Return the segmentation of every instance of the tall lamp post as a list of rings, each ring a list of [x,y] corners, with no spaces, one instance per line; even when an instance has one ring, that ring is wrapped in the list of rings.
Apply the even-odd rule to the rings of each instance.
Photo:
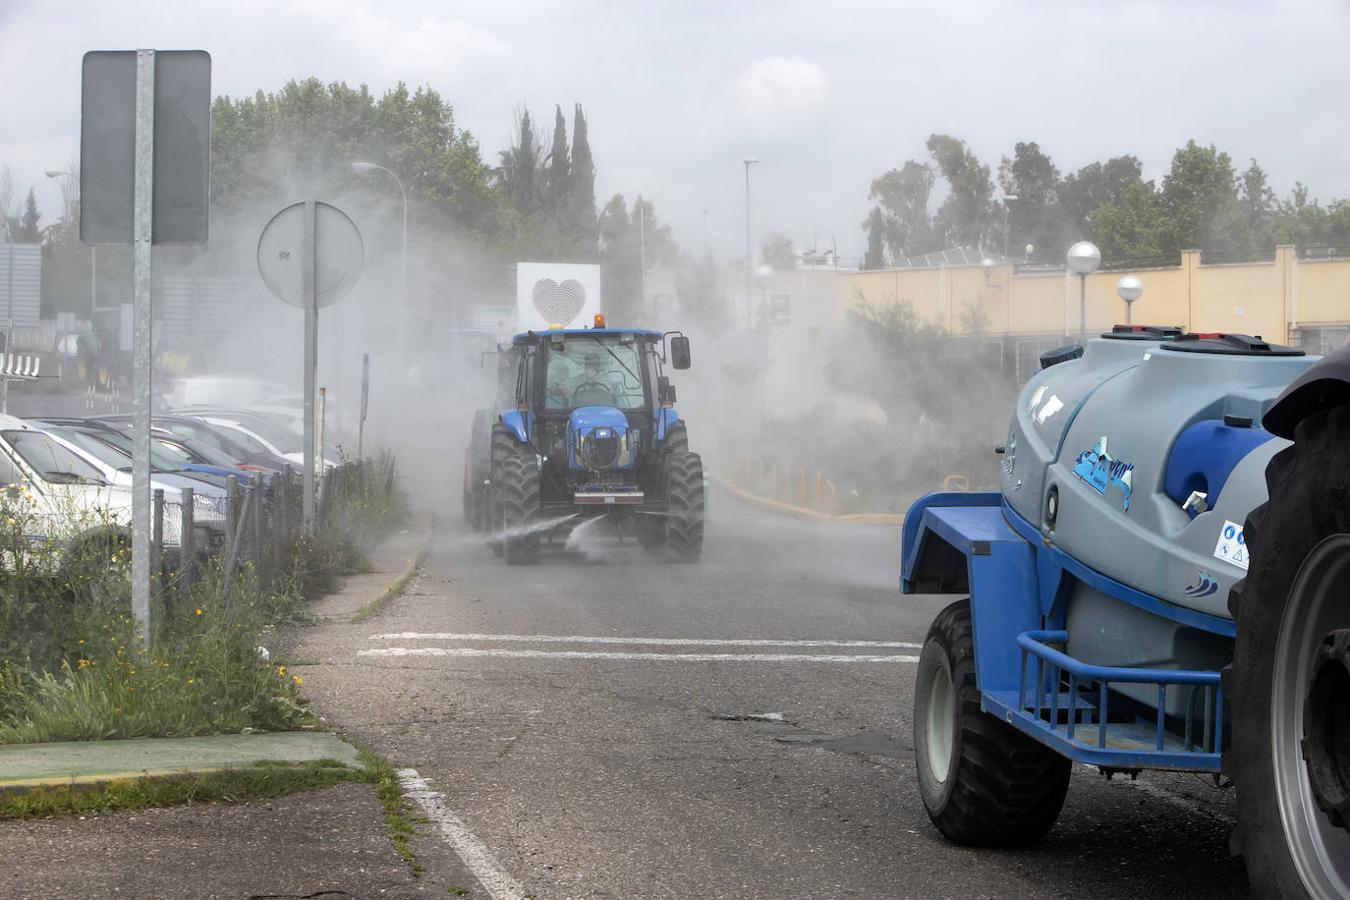
[[[745,260],[746,280],[747,315],[747,328],[751,327],[753,319],[752,304],[752,277],[753,273],[752,256],[750,208],[750,166],[758,162],[757,158],[749,157],[742,160],[745,167],[745,211],[746,233],[746,256]]]
[[[1127,275],[1120,278],[1116,285],[1117,294],[1126,303],[1126,324],[1132,324],[1132,304],[1143,294],[1143,286],[1141,281],[1137,276]]]
[[[97,309],[97,293],[96,288],[97,284],[96,263],[96,245],[90,244],[91,282],[90,301],[91,323],[93,322],[95,313]],[[46,177],[51,178],[68,177],[78,187],[78,181],[74,173],[69,171],[53,170],[46,170],[44,173]],[[78,224],[72,223],[75,227],[78,233]]]
[[[353,161],[350,166],[354,172],[366,174],[378,171],[384,172],[394,179],[400,189],[402,200],[401,266],[400,287],[404,318],[406,326],[409,313],[408,308],[407,267],[408,208],[407,195],[402,181],[396,173],[385,167],[373,163],[362,161]]]
[[[1081,241],[1072,245],[1067,251],[1066,260],[1068,268],[1080,277],[1080,345],[1086,346],[1086,277],[1099,267],[1101,260],[1100,250],[1092,243],[1087,241]]]

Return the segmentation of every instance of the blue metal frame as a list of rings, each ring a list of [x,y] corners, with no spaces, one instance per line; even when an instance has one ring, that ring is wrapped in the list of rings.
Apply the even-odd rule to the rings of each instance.
[[[1080,563],[1044,540],[1034,526],[1008,507],[1000,493],[938,493],[920,499],[908,510],[902,531],[901,593],[913,593],[920,576],[926,542],[940,539],[966,558],[978,685],[983,709],[1077,762],[1122,769],[1148,768],[1217,772],[1222,749],[1223,701],[1218,672],[1098,666],[1079,661],[1050,645],[1067,643],[1069,633],[1046,626],[1063,617],[1062,601],[1071,579],[1083,582],[1109,596],[1170,620],[1220,634],[1233,635],[1233,622],[1188,610],[1135,590]],[[1166,730],[1165,701],[1168,690],[1191,690],[1181,738]],[[1156,684],[1160,703],[1144,717],[1139,704],[1108,689],[1111,684]],[[1035,674],[1029,689],[1028,672],[1034,661]],[[1194,711],[1197,697],[1203,709]]]

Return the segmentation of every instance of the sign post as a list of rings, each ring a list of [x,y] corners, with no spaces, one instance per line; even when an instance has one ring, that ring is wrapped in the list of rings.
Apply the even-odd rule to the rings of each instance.
[[[150,466],[152,309],[151,305],[153,220],[155,51],[138,49],[136,61],[133,235],[133,322],[132,603],[133,616],[141,633],[141,644],[148,649],[150,640],[151,535],[152,509]]]
[[[350,292],[359,278],[364,264],[364,247],[359,231],[351,219],[337,207],[312,199],[283,208],[265,225],[257,246],[258,270],[269,290],[281,300],[304,309],[304,353],[303,520],[306,533],[313,533],[315,522],[315,493],[316,471],[321,465],[316,453],[316,404],[318,309],[333,304]]]
[[[357,460],[363,460],[363,443],[365,422],[367,417],[369,394],[369,353],[364,353],[362,364],[362,379],[358,431],[358,437]]]

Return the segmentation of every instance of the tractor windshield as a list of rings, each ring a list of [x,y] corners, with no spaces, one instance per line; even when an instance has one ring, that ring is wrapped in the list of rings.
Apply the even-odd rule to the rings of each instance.
[[[632,342],[623,342],[616,338],[576,336],[569,338],[563,347],[550,349],[546,381],[546,409],[569,409],[582,406],[610,406],[625,410],[643,409],[646,404],[641,376],[642,366],[639,346]]]

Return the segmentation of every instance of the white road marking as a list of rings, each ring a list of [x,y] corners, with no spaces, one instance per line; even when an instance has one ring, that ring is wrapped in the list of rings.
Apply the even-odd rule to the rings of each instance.
[[[527,895],[522,885],[505,872],[487,847],[472,834],[460,818],[446,806],[443,793],[432,790],[428,781],[411,767],[396,771],[405,796],[419,805],[428,819],[435,823],[452,848],[494,900],[524,900]]]
[[[419,648],[393,647],[358,651],[357,656],[378,657],[484,657],[552,659],[631,660],[650,660],[692,662],[806,662],[829,663],[917,663],[920,657],[903,655],[841,655],[807,654],[614,652],[598,651],[560,651],[425,647]]]
[[[678,646],[740,646],[763,647],[837,647],[922,649],[922,643],[857,640],[673,638],[605,636],[492,634],[439,632],[433,633],[402,632],[371,635],[370,640],[418,641],[422,640],[499,642],[604,644]]]

